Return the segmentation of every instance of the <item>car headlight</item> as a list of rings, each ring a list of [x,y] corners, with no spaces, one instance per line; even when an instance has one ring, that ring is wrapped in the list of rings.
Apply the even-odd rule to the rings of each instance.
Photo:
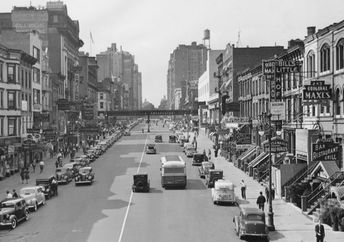
[[[88,180],[89,178],[91,181],[92,177],[93,176],[88,176]]]
[[[78,180],[79,179],[78,175],[76,178],[75,176],[75,180]]]

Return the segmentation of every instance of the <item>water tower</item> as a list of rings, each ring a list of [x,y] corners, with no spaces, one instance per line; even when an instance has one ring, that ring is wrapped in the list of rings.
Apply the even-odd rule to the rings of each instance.
[[[204,31],[203,44],[206,48],[207,46],[207,49],[210,49],[210,31],[209,29],[205,29]]]

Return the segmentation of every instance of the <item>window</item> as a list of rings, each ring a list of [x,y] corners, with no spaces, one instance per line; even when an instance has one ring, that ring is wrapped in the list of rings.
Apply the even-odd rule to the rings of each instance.
[[[16,109],[16,92],[14,91],[8,91],[8,109]]]
[[[314,77],[315,75],[315,55],[313,51],[311,51],[307,56],[307,77]]]
[[[10,83],[15,83],[16,81],[16,66],[13,64],[7,64],[7,82]]]
[[[2,83],[3,79],[3,64],[4,63],[0,62],[0,80]]]
[[[102,101],[103,97],[103,93],[100,93],[100,98]]]
[[[38,83],[40,83],[40,70],[36,68],[33,68],[33,82]]]
[[[340,101],[340,91],[341,90],[337,89],[335,95],[334,106],[335,104],[335,113],[336,115],[340,115],[341,108],[340,104],[341,106]]]
[[[31,72],[28,72],[28,84],[27,88],[31,89]]]
[[[336,70],[339,70],[344,68],[344,39],[342,39],[337,43],[336,48]]]
[[[103,109],[104,107],[104,103],[102,102],[100,102],[100,108]]]
[[[33,104],[40,104],[40,90],[34,89],[33,90]]]
[[[3,102],[4,98],[4,90],[2,89],[0,89],[0,109],[4,108],[4,100]]]
[[[0,117],[0,136],[4,136],[4,118],[2,117]]]
[[[328,44],[324,44],[321,49],[320,52],[320,71],[323,72],[330,70],[330,48]]]
[[[58,18],[59,20],[58,16],[59,15],[53,15],[53,23],[58,23]]]
[[[40,49],[34,46],[33,49],[33,57],[36,58],[38,63],[40,63]]]
[[[25,83],[24,87],[27,88],[28,86],[28,74],[26,70],[25,73]]]
[[[16,118],[10,118],[9,116],[8,121],[8,136],[15,136],[16,134]]]
[[[30,93],[28,96],[28,110],[29,112],[32,111],[32,97]]]

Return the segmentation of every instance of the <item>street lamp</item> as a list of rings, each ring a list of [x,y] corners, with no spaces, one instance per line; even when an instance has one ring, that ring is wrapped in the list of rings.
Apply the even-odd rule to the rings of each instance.
[[[270,232],[271,231],[275,231],[274,221],[273,217],[274,213],[273,212],[271,195],[272,187],[272,163],[271,154],[272,156],[271,147],[271,138],[272,134],[271,117],[272,116],[271,114],[263,113],[262,116],[263,129],[262,129],[258,132],[260,136],[263,136],[265,133],[265,128],[267,125],[268,131],[267,129],[268,133],[269,153],[269,192],[270,196],[268,200],[269,200],[269,206],[268,215],[267,226]],[[267,118],[267,123],[266,121]]]

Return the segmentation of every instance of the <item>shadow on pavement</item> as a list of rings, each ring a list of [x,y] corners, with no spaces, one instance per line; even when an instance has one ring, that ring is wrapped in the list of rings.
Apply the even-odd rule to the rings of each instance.
[[[116,199],[112,200],[109,200],[111,203],[112,204],[111,209],[120,209],[128,206],[129,203],[128,202],[121,199]],[[130,206],[134,205],[134,203],[131,203]]]
[[[187,189],[190,190],[205,190],[207,189],[202,181],[198,179],[188,179],[187,182]]]
[[[236,199],[236,200],[239,205],[242,204],[249,204],[249,201],[243,199],[237,198]]]
[[[272,231],[274,232],[269,232],[269,241],[275,241],[279,240],[283,238],[285,238],[285,236],[277,231]]]

